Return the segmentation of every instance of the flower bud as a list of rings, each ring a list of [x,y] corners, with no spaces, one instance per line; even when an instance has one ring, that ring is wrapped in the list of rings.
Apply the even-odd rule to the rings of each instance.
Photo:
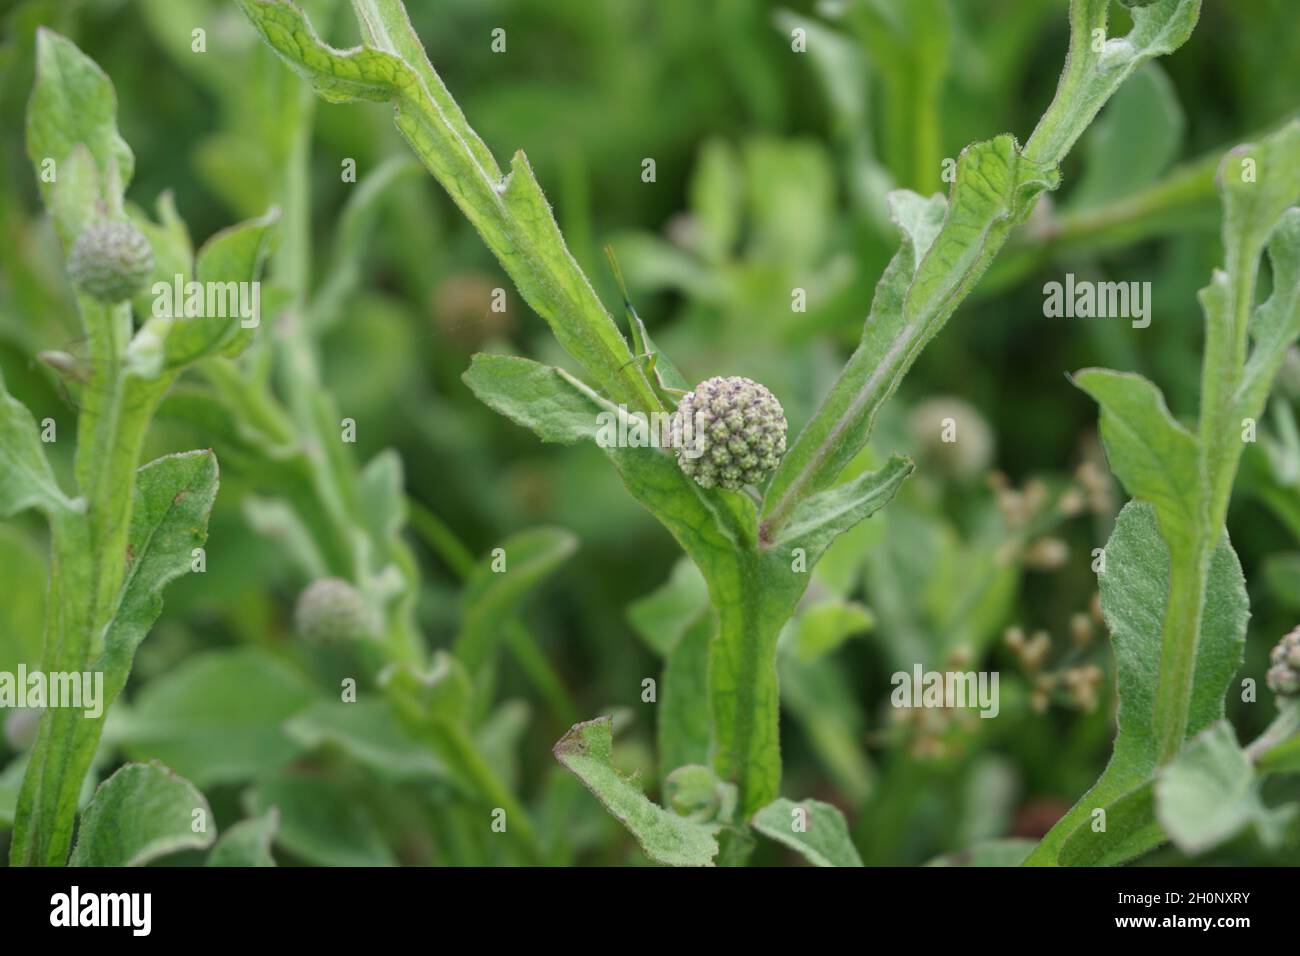
[[[142,290],[152,273],[154,265],[153,250],[147,238],[128,221],[102,221],[82,232],[74,244],[68,260],[68,269],[73,282],[81,292],[105,304],[115,304],[128,300]]]
[[[1267,685],[1279,697],[1300,697],[1300,627],[1297,627],[1282,638],[1270,653],[1270,667],[1266,676]]]
[[[315,581],[300,594],[295,610],[296,628],[303,637],[313,642],[330,643],[368,637],[375,629],[371,615],[361,594],[351,583],[340,578],[323,578]]]
[[[787,424],[782,406],[772,393],[759,383],[743,377],[715,377],[702,382],[679,403],[673,422],[673,443],[682,471],[704,488],[721,487],[735,491],[748,484],[759,485],[772,473],[785,451]]]

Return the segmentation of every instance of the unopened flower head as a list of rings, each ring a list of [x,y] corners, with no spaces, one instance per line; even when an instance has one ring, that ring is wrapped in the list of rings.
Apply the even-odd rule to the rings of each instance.
[[[295,611],[295,621],[298,632],[306,639],[322,643],[338,642],[369,636],[375,629],[370,613],[360,592],[349,582],[340,578],[323,578],[315,581],[299,596]]]
[[[86,295],[106,304],[115,304],[128,300],[143,289],[153,271],[154,257],[149,240],[130,222],[109,220],[98,223],[85,230],[75,241],[68,260],[69,273],[76,287]]]
[[[762,483],[776,467],[785,451],[787,424],[782,406],[773,394],[760,384],[744,377],[713,377],[702,382],[679,402],[673,424],[673,442],[681,469],[705,489],[718,486],[731,490]]]
[[[1268,686],[1278,697],[1293,697],[1300,696],[1300,627],[1297,627],[1282,638],[1270,653],[1270,667],[1266,676]]]

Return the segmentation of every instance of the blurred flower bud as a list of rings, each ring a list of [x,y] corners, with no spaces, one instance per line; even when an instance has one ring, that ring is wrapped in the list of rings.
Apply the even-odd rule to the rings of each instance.
[[[376,629],[363,597],[351,583],[340,578],[323,578],[315,581],[300,594],[295,610],[295,624],[300,635],[313,642],[326,643],[343,641],[371,636]]]
[[[75,241],[68,259],[68,270],[73,282],[82,293],[106,304],[116,304],[130,299],[143,289],[153,271],[155,255],[148,240],[132,223],[120,221],[104,221],[87,228]]]
[[[1270,667],[1266,676],[1267,685],[1278,697],[1293,697],[1300,696],[1300,627],[1297,627],[1282,638],[1270,653]]]
[[[908,417],[908,429],[919,458],[948,477],[964,481],[976,477],[986,471],[993,459],[994,443],[992,431],[983,416],[967,402],[951,396],[936,396],[917,405]]]

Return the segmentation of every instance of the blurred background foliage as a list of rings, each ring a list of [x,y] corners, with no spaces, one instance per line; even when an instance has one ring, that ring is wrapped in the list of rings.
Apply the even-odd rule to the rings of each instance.
[[[868,864],[918,864],[996,836],[1038,837],[1095,778],[1109,753],[1114,693],[1090,563],[1122,501],[1096,444],[1094,405],[1061,374],[1091,364],[1141,371],[1162,385],[1177,416],[1195,414],[1202,321],[1194,295],[1222,259],[1212,175],[1223,150],[1278,125],[1300,106],[1300,41],[1291,0],[1208,0],[1189,44],[1128,82],[1067,162],[1062,190],[1047,200],[908,377],[872,442],[876,459],[895,449],[918,458],[920,470],[889,510],[844,538],[825,562],[782,646],[784,789],[843,807]],[[881,269],[897,243],[882,201],[890,187],[943,190],[942,168],[965,144],[1009,130],[1023,138],[1051,99],[1067,42],[1065,0],[606,0],[408,0],[411,16],[435,66],[498,158],[523,148],[553,204],[572,251],[614,312],[619,301],[600,247],[614,245],[640,316],[689,380],[734,373],[762,380],[782,399],[794,431],[807,419],[857,337]],[[616,714],[619,762],[654,786],[675,764],[654,765],[655,705],[641,702],[642,679],[660,676],[658,655],[688,634],[700,591],[669,537],[625,495],[595,449],[547,447],[478,404],[459,379],[474,350],[506,350],[568,365],[466,222],[408,156],[384,106],[318,106],[309,180],[322,377],[343,415],[356,419],[359,459],[393,446],[402,456],[420,565],[419,623],[431,646],[446,646],[461,627],[465,562],[539,523],[571,529],[579,543],[522,614],[559,682],[548,685],[522,657],[506,658],[497,678],[499,706],[476,727],[476,744],[533,808],[552,862],[640,862],[631,841],[554,761],[550,747],[574,718]],[[102,771],[126,759],[162,758],[204,790],[223,825],[278,805],[281,863],[495,862],[480,812],[450,791],[428,754],[391,735],[368,750],[319,703],[346,664],[295,637],[291,609],[306,580],[282,548],[255,531],[257,472],[224,460],[205,573],[177,581],[108,728]],[[272,205],[291,149],[299,82],[258,41],[233,4],[216,0],[9,0],[0,4],[0,366],[12,392],[59,429],[51,456],[69,471],[76,400],[35,356],[47,348],[77,353],[75,306],[22,142],[37,25],[71,36],[115,81],[121,130],[137,156],[130,198],[148,210],[169,190],[196,241]],[[1267,650],[1300,615],[1300,363],[1292,361],[1244,467],[1229,522],[1250,586],[1253,613],[1243,676],[1262,685],[1256,703],[1229,696],[1229,713],[1245,739],[1264,727],[1274,706],[1262,683]],[[0,670],[39,662],[45,546],[36,524],[0,529]],[[890,674],[916,665],[1000,670],[1000,717],[889,708]],[[1153,283],[1153,323],[1139,331],[1121,319],[1044,319],[1042,286],[1065,275]],[[149,455],[221,443],[179,405],[153,429]],[[21,768],[22,727],[0,742],[0,830],[8,827]],[[1281,862],[1246,836],[1197,863]],[[350,16],[322,31],[338,46],[356,42]],[[957,420],[958,443],[938,441],[946,417]],[[191,51],[193,28],[206,29],[206,53]],[[507,287],[505,313],[490,308],[494,288]],[[506,30],[506,52],[490,49],[496,27]],[[769,845],[759,861],[789,861]],[[1151,862],[1184,862],[1169,848]],[[342,181],[350,158],[360,183]]]

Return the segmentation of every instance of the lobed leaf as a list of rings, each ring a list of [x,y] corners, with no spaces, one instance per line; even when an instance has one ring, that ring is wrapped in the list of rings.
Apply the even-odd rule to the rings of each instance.
[[[719,850],[716,835],[719,825],[695,822],[667,811],[648,800],[635,783],[622,775],[612,765],[612,719],[603,717],[574,725],[554,747],[554,753],[561,764],[580,779],[613,816],[631,832],[651,860],[666,865],[689,866],[711,866]]]

